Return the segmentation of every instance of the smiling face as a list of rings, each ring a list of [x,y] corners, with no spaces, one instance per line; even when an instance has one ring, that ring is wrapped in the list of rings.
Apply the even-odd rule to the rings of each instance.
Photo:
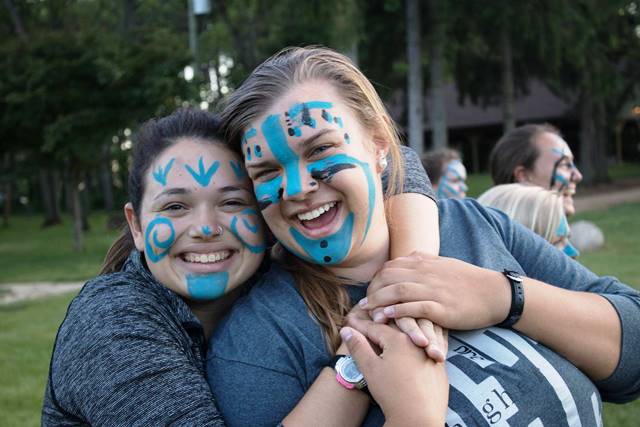
[[[159,282],[187,299],[203,301],[216,299],[242,284],[257,270],[264,256],[265,246],[264,228],[253,195],[250,182],[238,156],[220,144],[190,139],[181,139],[161,153],[151,165],[145,177],[145,188],[138,222],[129,203],[125,209],[137,249],[143,252],[150,271]]]
[[[529,175],[530,182],[535,185],[560,191],[563,196],[563,200],[565,212],[569,216],[574,214],[575,210],[573,196],[575,193],[577,184],[582,180],[582,175],[575,165],[573,155],[567,144],[559,135],[549,132],[545,132],[536,137],[535,143],[540,154],[534,163],[533,168]]]
[[[445,165],[445,166],[441,177],[437,185],[437,192],[438,198],[452,198],[461,199],[465,198],[468,188],[466,184],[467,174],[465,166],[458,160],[452,160]]]
[[[347,107],[332,85],[323,81],[311,81],[294,86],[272,104],[263,115],[257,118],[245,132],[242,144],[247,170],[253,182],[258,203],[265,220],[278,240],[294,254],[316,264],[339,267],[352,267],[371,259],[387,256],[388,236],[382,202],[379,159],[385,156],[387,147],[382,143],[374,143],[372,135],[363,128],[355,114]]]

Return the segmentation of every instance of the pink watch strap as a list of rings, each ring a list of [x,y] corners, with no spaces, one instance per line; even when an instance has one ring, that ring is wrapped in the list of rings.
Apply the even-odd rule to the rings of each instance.
[[[344,387],[350,390],[355,388],[355,385],[347,382],[338,372],[336,375],[336,377],[337,381]]]

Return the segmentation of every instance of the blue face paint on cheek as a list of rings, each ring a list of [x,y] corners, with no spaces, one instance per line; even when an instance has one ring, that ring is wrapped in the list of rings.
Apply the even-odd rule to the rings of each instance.
[[[555,234],[559,237],[563,237],[568,236],[569,229],[566,217],[563,216],[555,232]]]
[[[187,170],[200,186],[205,187],[209,184],[213,176],[216,172],[219,166],[219,161],[213,162],[209,168],[205,170],[204,162],[201,156],[198,163],[198,171],[196,171],[188,165],[185,165],[186,170]]]
[[[279,115],[271,115],[265,119],[261,127],[264,136],[268,146],[276,159],[284,168],[287,183],[286,190],[288,196],[292,196],[301,192],[302,190],[300,173],[299,172],[299,158],[293,150],[289,147],[286,136],[280,124]],[[259,201],[262,199],[258,196]]]
[[[368,164],[350,156],[343,154],[338,154],[309,164],[307,168],[312,177],[326,182],[330,182],[334,175],[341,170],[353,168],[359,166],[363,171],[367,180],[368,190],[368,209],[366,226],[362,241],[366,238],[371,222],[376,199],[375,190],[375,182],[370,168]]]
[[[566,179],[563,175],[556,173],[554,176],[554,178],[555,182],[559,182],[561,185],[561,187],[567,187],[569,184],[569,180]]]
[[[262,241],[256,245],[250,244],[247,240],[243,238],[241,233],[238,228],[239,216],[234,216],[231,223],[231,231],[238,240],[253,253],[263,253],[266,249],[266,243],[262,238]],[[258,223],[252,223],[248,217],[253,217],[257,219],[258,213],[252,209],[243,210],[240,215],[243,216],[240,222],[242,226],[252,234],[256,235],[259,231],[259,227]]]
[[[306,237],[294,228],[289,229],[295,241],[301,246],[308,256],[301,256],[317,264],[332,265],[336,264],[342,261],[348,254],[351,244],[353,232],[354,217],[353,213],[349,213],[342,227],[334,234],[321,239],[310,239]]]
[[[157,263],[168,254],[175,240],[175,231],[171,220],[160,216],[153,219],[148,225],[145,232],[145,254],[150,261]],[[163,227],[169,228],[169,236],[163,240],[158,240],[158,232]]]
[[[160,166],[153,171],[152,173],[155,180],[163,186],[165,186],[166,182],[167,176],[172,166],[175,159],[176,158],[171,158],[165,166],[164,168]]]
[[[580,253],[577,248],[576,248],[569,242],[567,242],[567,245],[563,248],[563,252],[568,256],[574,258],[580,255]]]
[[[258,206],[261,211],[273,204],[279,203],[282,191],[282,177],[280,176],[262,183],[255,183],[254,189],[258,203]]]
[[[199,274],[189,274],[186,276],[187,284],[187,291],[192,298],[196,300],[212,300],[221,297],[224,293],[228,285],[229,276],[227,272],[217,272],[217,273],[197,275]]]

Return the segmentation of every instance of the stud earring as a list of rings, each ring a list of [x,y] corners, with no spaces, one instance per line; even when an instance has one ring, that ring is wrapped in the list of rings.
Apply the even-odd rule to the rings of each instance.
[[[386,157],[382,156],[378,158],[378,166],[383,170],[385,170],[388,164]]]

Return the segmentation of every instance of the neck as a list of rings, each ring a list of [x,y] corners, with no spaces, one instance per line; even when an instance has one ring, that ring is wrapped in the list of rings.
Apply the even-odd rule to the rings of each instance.
[[[227,312],[228,310],[240,294],[242,287],[239,287],[224,295],[220,298],[213,301],[192,301],[186,300],[187,304],[201,324],[203,328],[206,339],[209,339],[218,323]]]

